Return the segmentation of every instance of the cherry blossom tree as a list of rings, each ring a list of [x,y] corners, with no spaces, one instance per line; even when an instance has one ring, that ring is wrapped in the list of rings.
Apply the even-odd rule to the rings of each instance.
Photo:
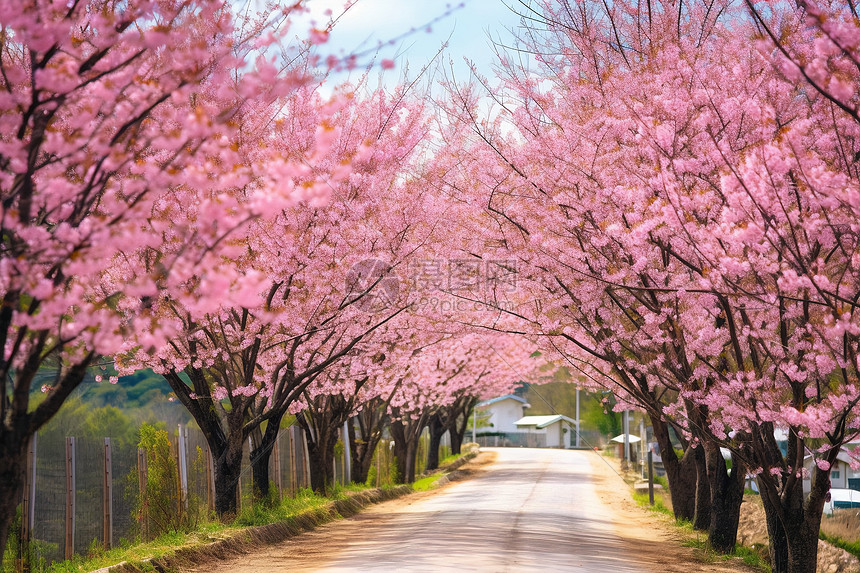
[[[778,73],[777,89],[792,95],[798,105],[789,116],[770,100],[760,102],[762,122],[778,134],[729,165],[722,187],[726,197],[726,207],[719,233],[727,238],[713,255],[727,262],[716,277],[744,292],[748,301],[732,316],[751,366],[723,380],[705,400],[722,405],[725,423],[737,431],[734,447],[746,455],[758,472],[767,517],[774,571],[814,571],[822,507],[830,485],[829,472],[841,447],[857,435],[856,409],[858,398],[856,318],[857,282],[854,262],[856,255],[857,154],[858,20],[852,4],[801,2],[797,4],[747,4],[757,29],[758,47]],[[806,457],[813,457],[810,493],[803,495],[803,464]],[[787,454],[778,450],[773,431],[775,427],[788,429]]]
[[[222,274],[222,284],[239,290],[243,279],[224,265],[217,250],[223,239],[255,214],[254,206],[264,194],[288,202],[290,193],[272,192],[264,180],[248,194],[254,199],[243,209],[219,201],[222,192],[254,176],[252,169],[236,170],[236,123],[252,106],[266,103],[304,80],[300,74],[284,73],[265,55],[266,47],[281,38],[290,8],[237,21],[223,2],[61,2],[35,0],[0,4],[0,87],[0,184],[2,219],[0,340],[3,389],[0,402],[0,551],[4,548],[23,482],[23,465],[28,441],[79,384],[95,356],[116,353],[128,333],[147,324],[146,349],[156,346],[172,334],[172,324],[161,326],[150,302],[162,292],[196,305],[205,293],[179,288],[192,273]],[[44,364],[56,373],[43,401],[31,409],[29,399],[34,376]],[[164,253],[149,265],[129,271],[122,254],[149,249]],[[189,211],[171,210],[168,205],[193,205],[205,218],[194,222]],[[174,244],[184,243],[184,249],[160,249],[168,227]],[[114,278],[121,273],[131,280],[120,286]]]
[[[470,332],[465,330],[452,333],[437,331],[442,336],[437,340],[415,349],[403,372],[400,383],[391,402],[391,429],[398,472],[401,480],[406,483],[414,481],[418,439],[433,416],[468,396],[475,396],[480,399],[511,392],[517,382],[535,376],[538,362],[531,357],[535,348],[528,343],[498,332]],[[439,442],[430,445],[438,450]]]
[[[338,437],[338,432],[349,420],[358,408],[363,404],[361,391],[373,374],[363,372],[352,378],[347,368],[338,368],[333,372],[331,368],[326,373],[324,383],[327,390],[323,393],[315,393],[314,385],[309,386],[304,392],[301,400],[296,402],[295,406],[300,409],[296,415],[297,421],[304,431],[308,450],[310,469],[311,489],[324,494],[335,482],[334,467],[335,447]],[[384,359],[381,355],[378,360]]]
[[[732,528],[740,498],[740,472],[728,473],[717,446],[730,447],[736,466],[757,470],[768,514],[774,570],[814,571],[818,527],[829,468],[839,448],[851,437],[856,399],[850,319],[853,279],[850,270],[854,247],[850,219],[856,117],[851,113],[854,75],[851,8],[804,5],[804,13],[775,2],[761,9],[751,4],[753,20],[724,6],[691,4],[679,13],[675,5],[649,5],[646,15],[637,5],[572,3],[540,14],[547,24],[545,49],[531,45],[549,73],[538,78],[514,69],[510,83],[514,101],[503,101],[520,138],[505,138],[502,131],[471,121],[507,173],[484,170],[485,187],[493,190],[488,208],[508,230],[503,241],[518,248],[525,266],[552,295],[530,319],[556,340],[561,354],[591,369],[593,378],[617,385],[621,398],[650,410],[656,431],[665,418],[705,449],[712,510],[709,529],[714,544],[727,550],[734,542]],[[801,485],[803,457],[815,456],[812,494],[804,500]],[[788,456],[778,452],[774,429],[789,428]],[[470,116],[469,97],[460,97],[465,113]],[[765,40],[756,45],[747,40],[759,33]]]
[[[294,92],[275,117],[270,145],[289,164],[303,164],[301,172],[280,183],[302,191],[305,200],[252,222],[229,243],[234,252],[231,262],[245,274],[259,278],[256,290],[246,289],[247,299],[237,305],[228,300],[214,311],[181,305],[171,298],[159,301],[164,315],[179,318],[182,334],[151,356],[138,350],[126,358],[126,367],[149,366],[164,374],[179,398],[192,414],[206,436],[215,461],[216,511],[222,514],[234,512],[243,443],[251,436],[253,478],[261,496],[268,492],[268,463],[281,421],[309,385],[340,360],[357,352],[362,339],[399,314],[406,306],[399,301],[393,265],[402,262],[430,232],[421,221],[425,194],[412,192],[408,177],[409,162],[423,136],[421,106],[410,105],[404,90],[389,94],[381,90],[364,97],[344,86],[330,105],[321,101],[313,86]],[[325,208],[319,208],[319,196],[329,198]]]
[[[375,451],[383,436],[383,431],[390,421],[388,413],[390,401],[393,397],[396,386],[387,396],[382,394],[366,396],[358,395],[352,417],[347,422],[347,429],[349,442],[351,465],[351,478],[354,483],[362,484],[367,482]]]
[[[484,170],[485,187],[494,190],[488,207],[509,230],[503,242],[516,247],[544,295],[537,313],[524,308],[520,313],[554,340],[557,351],[598,385],[618,391],[622,407],[632,404],[648,410],[669,472],[674,507],[680,517],[695,518],[695,526],[709,529],[715,546],[728,551],[733,547],[742,487],[738,470],[730,481],[717,445],[707,431],[707,411],[683,392],[699,383],[694,374],[696,354],[687,354],[687,328],[696,333],[714,322],[709,315],[695,315],[676,295],[697,278],[677,244],[676,229],[662,168],[655,172],[651,166],[665,164],[664,157],[691,162],[696,157],[695,118],[676,102],[686,82],[700,81],[689,72],[710,64],[709,46],[722,42],[728,33],[703,6],[653,6],[647,15],[634,6],[618,4],[611,8],[579,3],[540,13],[547,29],[529,38],[530,51],[540,55],[547,80],[543,84],[515,67],[509,67],[507,107],[525,145],[509,141],[484,125],[478,135],[501,160],[502,173]],[[706,157],[696,165],[696,177],[718,182],[723,161]],[[684,459],[676,460],[666,424],[668,418],[685,445]],[[476,126],[468,94],[460,90],[461,108]],[[675,148],[671,145],[678,132],[686,139]],[[723,62],[716,62],[701,75],[715,72]],[[728,506],[711,511],[714,499]],[[707,103],[698,84],[699,107]],[[672,367],[659,370],[661,360]],[[727,11],[719,6],[713,16]]]

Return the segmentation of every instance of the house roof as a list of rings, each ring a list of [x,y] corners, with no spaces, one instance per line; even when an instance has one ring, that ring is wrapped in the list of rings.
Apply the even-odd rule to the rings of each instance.
[[[514,394],[510,394],[501,396],[480,402],[475,406],[479,407],[483,407],[488,406],[492,404],[500,402],[507,399],[511,399],[517,401],[521,403],[526,407],[530,407],[530,404],[523,398]]]
[[[837,456],[837,460],[841,461],[849,466],[853,461],[852,456],[844,450],[840,450]],[[811,454],[807,454],[804,458],[804,465],[811,466],[811,465],[815,457]]]
[[[628,443],[636,443],[641,441],[640,437],[632,434],[628,434]],[[622,443],[624,442],[624,433],[615,437],[610,440],[611,442]]]
[[[546,415],[544,416],[526,416],[514,422],[514,425],[519,426],[534,426],[538,429],[541,429],[560,421],[567,421],[567,422],[575,425],[575,420],[574,420],[563,415]]]

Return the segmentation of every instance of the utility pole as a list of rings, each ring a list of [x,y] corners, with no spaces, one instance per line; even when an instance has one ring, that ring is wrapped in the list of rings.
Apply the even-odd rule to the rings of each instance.
[[[576,447],[577,449],[581,447],[580,432],[580,390],[578,386],[576,389]]]
[[[477,409],[475,406],[473,409],[473,442],[477,443],[476,436],[477,413]]]
[[[630,452],[629,429],[629,410],[623,410],[623,421],[624,443],[624,463],[629,465],[630,461]]]

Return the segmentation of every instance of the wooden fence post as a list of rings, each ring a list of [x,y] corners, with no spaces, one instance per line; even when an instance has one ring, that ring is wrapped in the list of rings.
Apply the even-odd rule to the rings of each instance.
[[[18,547],[17,571],[30,571],[31,550],[29,545],[32,537],[32,531],[34,520],[35,490],[36,448],[37,435],[35,432],[29,442],[25,471],[25,479],[22,503],[22,516],[20,536]]]
[[[215,498],[214,475],[214,462],[210,448],[207,445],[206,450],[206,467],[207,489],[208,510],[213,513],[215,509]]]
[[[188,475],[187,452],[187,428],[184,428],[182,424],[178,424],[178,473],[180,484],[179,495],[180,495],[182,510],[187,512],[188,508]]]
[[[149,540],[149,526],[147,501],[146,497],[147,481],[147,456],[145,448],[138,448],[138,472],[139,490],[141,511],[140,516],[142,536],[144,540]]]
[[[352,453],[350,450],[348,421],[343,423],[343,463],[344,483],[350,483],[352,480]]]
[[[290,426],[288,429],[289,457],[290,463],[290,493],[291,497],[295,497],[297,489],[296,455],[295,454],[294,427]]]
[[[113,509],[112,500],[113,496],[112,477],[111,441],[109,437],[104,437],[104,471],[103,494],[103,507],[104,511],[103,532],[104,545],[105,549],[111,549],[113,545]]]
[[[310,472],[309,453],[307,439],[306,435],[304,431],[301,432],[303,450],[302,451],[303,457],[303,461],[304,481],[305,487],[310,487]]]
[[[76,508],[75,504],[76,484],[76,441],[74,437],[67,437],[65,447],[66,469],[66,505],[64,558],[67,560],[71,559],[74,553],[75,535],[75,516]]]
[[[654,504],[654,486],[653,463],[653,452],[649,449],[647,453],[647,465],[648,479],[649,499],[649,503],[652,507]]]
[[[176,502],[176,515],[180,517],[181,520],[183,509],[181,490],[181,473],[180,466],[179,443],[181,440],[181,436],[177,436],[177,440],[174,444],[173,440],[169,440],[170,450],[170,454],[175,465],[176,471],[174,482]]]
[[[280,436],[279,432],[274,441],[273,458],[273,463],[275,471],[275,480],[279,499],[283,498],[283,491],[282,476],[280,458],[280,448],[279,446]]]
[[[376,454],[376,486],[377,490],[380,486],[381,474],[381,459],[382,452],[379,447],[385,440],[381,440],[377,443]]]

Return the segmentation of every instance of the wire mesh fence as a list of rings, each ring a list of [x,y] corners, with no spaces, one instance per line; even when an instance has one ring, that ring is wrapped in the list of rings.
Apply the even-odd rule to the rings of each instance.
[[[153,458],[147,462],[147,455],[134,444],[115,442],[109,438],[75,438],[40,440],[37,434],[31,447],[26,491],[26,515],[21,515],[9,543],[17,546],[5,554],[17,557],[3,560],[3,571],[28,570],[35,571],[75,555],[88,555],[96,550],[154,537],[161,531],[142,500],[151,479]],[[177,514],[190,527],[213,514],[214,507],[214,488],[212,455],[200,429],[180,427],[168,433],[169,451],[159,463],[164,466],[159,479],[170,482],[166,512]],[[270,482],[278,493],[285,496],[294,496],[298,490],[310,486],[310,471],[304,433],[295,425],[281,430],[269,460]],[[253,477],[247,442],[244,447],[238,500],[239,508],[254,501]],[[335,480],[342,484],[350,481],[344,434],[342,429],[335,462]]]
[[[191,527],[214,514],[214,487],[212,455],[200,429],[181,426],[165,433],[162,456],[154,458],[136,444],[105,438],[34,439],[29,462],[26,511],[29,517],[22,514],[17,533],[9,542],[19,544],[17,560],[4,560],[3,571],[42,570],[52,563],[97,550],[157,537],[163,524],[152,513],[154,505],[149,488],[155,471],[167,487],[162,488],[164,511],[184,527]],[[294,496],[301,489],[310,487],[310,468],[304,432],[297,425],[281,429],[268,461],[271,489],[283,496]],[[380,487],[392,485],[397,481],[392,441],[383,438],[375,451],[367,484]],[[336,484],[350,483],[349,447],[345,428],[341,428],[335,449],[334,476]],[[239,509],[254,502],[253,478],[249,456],[249,444],[244,445],[238,501]],[[425,431],[419,443],[416,458],[418,473],[426,466],[429,436]],[[444,439],[440,453],[441,460],[450,452],[448,439]]]

